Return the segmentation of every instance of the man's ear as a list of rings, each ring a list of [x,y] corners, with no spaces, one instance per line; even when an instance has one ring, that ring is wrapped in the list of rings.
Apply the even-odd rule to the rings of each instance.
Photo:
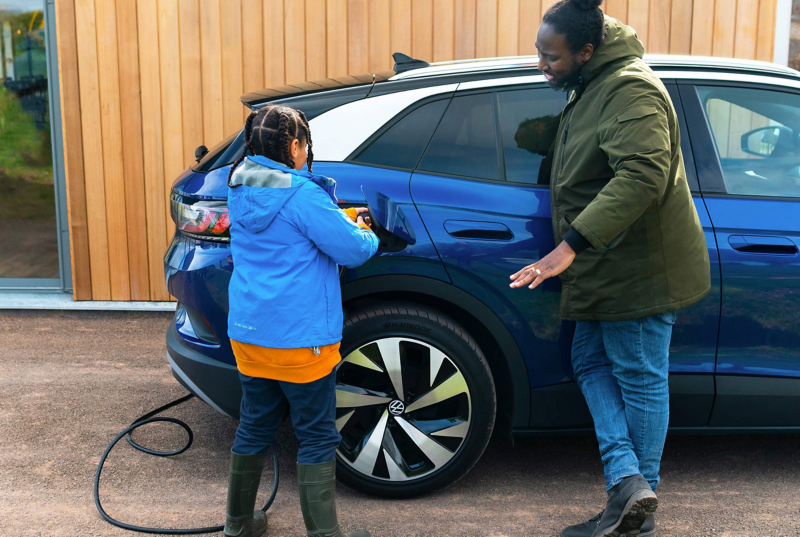
[[[588,62],[591,58],[595,50],[593,44],[586,44],[579,50],[578,55],[582,63]]]

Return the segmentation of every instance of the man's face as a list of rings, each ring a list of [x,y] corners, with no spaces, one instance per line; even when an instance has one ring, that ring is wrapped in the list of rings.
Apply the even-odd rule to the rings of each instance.
[[[580,71],[593,54],[595,48],[589,43],[576,53],[570,51],[564,35],[558,33],[548,24],[543,24],[539,29],[535,45],[538,49],[539,59],[538,68],[544,75],[549,85],[555,89],[561,89],[571,84],[578,76]]]

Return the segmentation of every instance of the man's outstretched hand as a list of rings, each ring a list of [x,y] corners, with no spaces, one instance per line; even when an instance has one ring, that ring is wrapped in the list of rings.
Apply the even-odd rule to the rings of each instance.
[[[518,288],[528,284],[529,289],[534,289],[545,280],[558,275],[568,268],[576,257],[576,254],[567,242],[563,241],[554,250],[539,261],[524,268],[518,272],[510,276],[511,281],[510,288]]]

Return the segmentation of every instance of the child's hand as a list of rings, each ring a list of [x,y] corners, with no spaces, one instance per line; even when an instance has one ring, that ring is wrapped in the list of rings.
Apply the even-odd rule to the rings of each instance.
[[[371,220],[369,216],[361,216],[368,212],[367,208],[362,207],[360,208],[356,208],[357,219],[356,222],[359,226],[364,225],[372,229],[372,224]]]

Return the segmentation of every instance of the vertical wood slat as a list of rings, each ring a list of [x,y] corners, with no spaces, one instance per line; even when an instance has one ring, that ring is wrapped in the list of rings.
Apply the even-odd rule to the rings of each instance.
[[[497,52],[498,56],[513,56],[518,54],[519,44],[519,11],[520,9],[519,0],[499,0],[498,5]]]
[[[391,53],[399,52],[407,55],[411,55],[412,32],[411,9],[411,0],[391,0]]]
[[[669,53],[674,54],[688,55],[691,51],[691,43],[693,22],[692,17],[692,0],[672,0],[672,6],[670,36]]]
[[[736,15],[736,20],[734,46],[734,55],[736,58],[749,59],[756,59],[757,37],[759,14],[759,0],[738,0]]]
[[[714,16],[715,10],[715,0],[694,0],[693,9],[693,16],[691,50],[691,54],[698,55],[711,56],[713,51]]]
[[[271,87],[285,85],[285,36],[284,5],[283,0],[265,0],[263,6],[263,19],[264,37],[265,87]],[[330,0],[331,2],[344,0]]]
[[[240,97],[243,92],[243,59],[242,36],[242,6],[240,0],[220,0],[220,19],[222,62],[221,74],[222,78],[222,100],[224,137],[241,128],[243,117],[243,106],[240,101]],[[301,64],[305,54],[300,54]],[[304,52],[304,44],[300,44],[301,48]],[[304,73],[304,65],[301,66]]]
[[[127,237],[129,261],[131,300],[150,300],[149,254],[147,244],[147,234],[140,231],[147,225],[143,160],[142,117],[139,64],[137,12],[135,0],[116,0],[119,62],[120,108],[121,115],[122,143],[126,213],[130,232]],[[202,119],[199,113],[195,117]]]
[[[102,155],[103,140],[101,131],[97,127],[100,123],[100,94],[98,68],[95,13],[94,0],[76,0],[75,7],[80,94],[83,153],[83,162],[85,182],[90,262],[92,285],[92,300],[111,300],[111,278],[109,266],[108,233],[106,222],[105,195]]]
[[[541,4],[541,0],[520,0],[519,19],[519,54],[524,55],[534,55],[538,53],[535,44],[538,30],[542,17]]]
[[[649,53],[649,24],[650,20],[649,15],[649,0],[628,0],[628,17],[627,24],[635,29],[639,38],[645,46],[645,50]]]
[[[200,29],[200,8],[198,0],[180,0],[179,4],[180,34],[180,57],[182,113],[183,149],[183,166],[187,167],[195,161],[194,152],[199,145],[207,144],[204,134],[203,115],[202,68]]]
[[[458,60],[476,58],[476,18],[477,0],[456,0],[455,11],[455,59]],[[540,0],[530,0],[536,2]]]
[[[263,0],[242,0],[242,11],[243,15],[242,34],[243,64],[243,93],[260,90],[265,87],[264,43],[263,10]],[[248,108],[242,107],[245,117],[249,112]]]
[[[361,74],[367,72],[369,65],[369,11],[368,0],[348,0],[348,69],[349,73]]]
[[[105,189],[105,203],[106,221],[109,239],[108,243],[111,295],[112,300],[130,300],[130,270],[128,262],[127,225],[125,201],[125,181],[122,163],[122,144],[119,77],[119,63],[117,46],[116,11],[113,2],[97,0],[95,4],[98,70],[100,105],[100,128],[103,141],[101,154],[93,155],[92,158],[101,159],[103,167],[103,177]]]
[[[306,0],[305,11],[306,26],[305,30],[306,42],[306,80],[320,80],[327,77],[327,45],[326,0]],[[245,16],[245,21],[249,17]]]
[[[476,47],[476,57],[480,58],[485,57],[493,57],[497,55],[497,37],[498,7],[497,0],[477,0]]]
[[[391,0],[370,0],[369,5],[369,71],[373,72],[382,71],[392,67],[391,58]]]
[[[655,54],[665,54],[669,53],[670,43],[670,29],[672,2],[675,0],[657,0],[650,3],[648,16],[649,20],[648,35],[648,52]]]
[[[433,61],[450,61],[455,59],[455,0],[433,0]]]
[[[428,62],[433,61],[433,0],[412,0],[412,49],[411,53],[414,58],[423,60]]]
[[[157,0],[137,0],[138,36],[142,116],[143,158],[147,223],[146,232],[148,247],[148,262],[151,300],[167,300],[169,296],[164,282],[162,261],[164,249],[164,235],[166,227],[165,210],[169,202],[164,196],[164,174],[160,71],[158,26],[152,22],[157,20]]]
[[[622,22],[627,24],[628,16],[628,0],[607,0],[604,11],[608,15],[621,21]]]
[[[777,0],[761,0],[759,8],[759,17],[756,59],[769,62],[773,61],[776,23],[776,18]]]
[[[327,76],[332,78],[344,76],[348,74],[348,54],[347,50],[348,44],[347,0],[327,0],[326,9],[326,39],[327,63],[326,68]]]
[[[89,249],[89,235],[87,223],[86,190],[83,163],[83,146],[81,128],[81,100],[78,72],[79,63],[75,7],[74,1],[62,1],[56,3],[56,25],[58,40],[59,85],[61,98],[61,114],[66,182],[72,280],[74,300],[92,300],[91,264]]]
[[[734,53],[735,25],[736,19],[736,0],[732,0],[729,2],[722,0],[717,0],[715,7],[714,21],[712,54],[715,56],[726,57],[733,57]]]
[[[162,127],[162,138],[164,173],[164,181],[162,187],[163,198],[168,201],[171,191],[171,183],[184,168],[183,150],[182,105],[180,67],[180,54],[179,27],[178,0],[158,0],[157,20],[158,30],[160,78],[161,84]],[[170,226],[165,226],[164,245],[169,244],[173,231]],[[170,223],[170,210],[169,203],[165,203],[165,222]]]
[[[286,83],[291,84],[303,82],[307,80],[305,64],[306,51],[305,40],[305,0],[285,0],[284,8],[285,62]]]
[[[222,88],[222,81],[221,77],[222,61],[221,33],[220,22],[220,0],[200,0],[200,25],[201,47],[202,77],[202,89],[203,105],[202,110],[204,142],[209,148],[224,138]]]

